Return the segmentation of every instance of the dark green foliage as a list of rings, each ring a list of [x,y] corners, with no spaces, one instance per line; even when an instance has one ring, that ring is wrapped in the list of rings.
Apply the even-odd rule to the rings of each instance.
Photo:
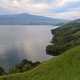
[[[47,54],[53,55],[56,56],[69,49],[70,48],[74,47],[76,45],[80,45],[80,22],[77,21],[79,20],[75,21],[74,21],[65,25],[63,25],[63,26],[51,31],[53,35],[52,41],[51,42],[52,44],[47,46],[46,50]]]
[[[34,62],[33,64],[33,62],[26,59],[25,59],[21,61],[22,62],[18,64],[13,68],[11,69],[9,73],[15,73],[24,72],[30,70],[34,68],[40,64],[40,62]]]
[[[0,75],[2,75],[6,74],[3,68],[1,66],[0,68]]]

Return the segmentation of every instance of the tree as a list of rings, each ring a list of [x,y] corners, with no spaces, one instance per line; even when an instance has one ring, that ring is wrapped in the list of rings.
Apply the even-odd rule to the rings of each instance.
[[[3,68],[1,66],[0,68],[0,75],[2,75],[6,74]]]
[[[10,73],[17,73],[26,71],[30,70],[34,68],[40,64],[40,62],[34,62],[33,64],[33,62],[26,59],[23,59],[20,63],[15,65],[15,67],[10,70]]]

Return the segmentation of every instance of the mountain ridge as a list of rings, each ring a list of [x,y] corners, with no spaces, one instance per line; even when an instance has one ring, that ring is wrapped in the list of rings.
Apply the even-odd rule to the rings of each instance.
[[[16,14],[12,15],[14,14],[8,15],[0,15],[0,25],[38,25],[36,24],[41,25],[59,25],[64,24],[65,21],[60,19],[55,19],[48,17],[41,16],[28,14],[26,13],[22,13],[20,14]]]

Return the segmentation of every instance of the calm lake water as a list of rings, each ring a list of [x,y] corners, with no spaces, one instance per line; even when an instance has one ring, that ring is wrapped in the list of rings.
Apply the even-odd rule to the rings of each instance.
[[[8,26],[0,26],[0,64],[2,65],[6,64],[4,65],[12,65],[17,63],[21,60],[25,58],[26,58],[33,61],[43,61],[50,58],[52,57],[48,55],[47,56],[45,50],[47,45],[48,45],[52,37],[51,30],[52,29],[56,28],[54,26],[44,25],[30,25],[22,26],[24,25],[20,26],[14,26],[10,25]]]

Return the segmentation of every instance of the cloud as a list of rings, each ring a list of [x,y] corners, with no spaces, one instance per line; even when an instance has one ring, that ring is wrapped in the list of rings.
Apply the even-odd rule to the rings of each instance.
[[[4,2],[2,3],[6,5],[4,6],[0,4],[0,7],[2,7],[12,11],[29,11],[32,12],[30,11],[35,12],[43,12],[49,8],[49,7],[48,3],[45,3],[45,1],[40,3],[34,3],[34,0],[14,0],[10,1],[12,0],[7,0],[7,2],[2,1]]]
[[[70,18],[71,20],[80,18],[80,11],[76,11],[78,10],[74,11],[70,11],[58,13],[54,12],[56,13],[50,13],[44,14],[44,15],[55,18],[59,18],[62,19],[60,18],[67,19],[69,20]]]
[[[58,8],[68,6],[72,6],[74,4],[75,6],[76,2],[78,4],[79,3],[80,5],[80,1],[78,0],[55,0],[55,2],[52,0],[53,1],[50,5],[50,7],[54,8]]]
[[[63,18],[64,15],[66,18],[68,17],[72,18],[73,16],[73,18],[77,16],[80,16],[80,15],[76,13],[79,13],[80,7],[80,0],[0,0],[0,10],[1,8],[4,9],[4,13],[6,10],[6,12],[11,13],[16,13],[25,12],[37,15],[46,15],[46,16],[50,15],[53,17],[55,17],[51,15],[55,14],[53,15],[61,16]]]

